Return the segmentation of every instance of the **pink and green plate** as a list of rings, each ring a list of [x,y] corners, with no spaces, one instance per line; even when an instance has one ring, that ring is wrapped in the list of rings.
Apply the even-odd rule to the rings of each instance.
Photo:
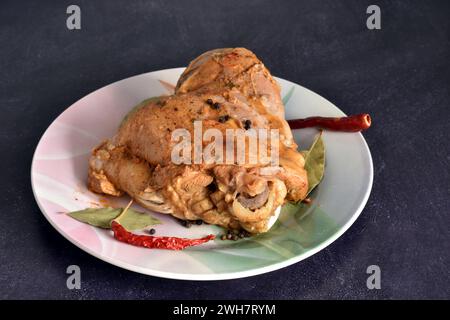
[[[175,84],[184,68],[176,68],[142,74],[116,82],[91,93],[70,106],[51,124],[42,137],[34,154],[31,171],[32,188],[37,202],[43,214],[53,227],[73,244],[92,255],[114,265],[143,274],[167,278],[193,280],[216,280],[246,277],[280,269],[298,262],[320,251],[341,236],[354,222],[362,211],[369,197],[373,179],[373,167],[370,151],[361,133],[324,132],[323,137],[326,149],[326,163],[324,179],[311,195],[312,203],[299,206],[285,205],[279,219],[268,233],[235,241],[223,241],[218,239],[203,245],[176,251],[141,248],[122,243],[114,239],[111,231],[93,227],[70,218],[66,213],[94,206],[106,205],[124,207],[129,200],[127,197],[116,199],[98,195],[86,189],[88,159],[92,148],[101,141],[114,135],[122,119],[131,108],[146,98],[171,93],[170,84]],[[297,84],[278,78],[284,99],[287,119],[300,118],[311,116],[344,116],[343,112],[326,99]],[[157,234],[195,238],[211,233],[221,234],[221,228],[209,225],[194,226],[188,229],[183,227],[172,218],[163,214],[151,213],[163,222],[155,227]],[[294,136],[301,149],[307,149],[318,131],[314,129],[294,130]]]

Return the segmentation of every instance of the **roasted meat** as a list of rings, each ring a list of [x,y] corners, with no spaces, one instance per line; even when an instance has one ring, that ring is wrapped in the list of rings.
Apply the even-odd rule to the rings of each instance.
[[[130,112],[114,137],[102,143],[94,149],[90,159],[88,185],[91,191],[117,196],[125,192],[142,205],[154,211],[171,214],[178,218],[188,220],[200,220],[232,229],[244,229],[252,233],[260,233],[268,230],[279,212],[280,206],[286,201],[299,201],[305,197],[308,185],[303,156],[298,152],[289,127],[284,118],[284,107],[281,100],[279,86],[259,59],[249,50],[242,48],[210,50],[192,61],[180,77],[173,95],[149,99]],[[195,123],[200,121],[203,131],[214,129],[226,136],[228,129],[278,129],[277,149],[267,143],[263,144],[269,156],[276,154],[278,161],[275,165],[259,155],[249,160],[254,154],[254,150],[235,139],[233,145],[233,155],[241,146],[245,156],[244,161],[227,163],[208,162],[176,164],[173,160],[174,141],[173,134],[176,129],[186,129],[191,135],[195,134]],[[193,144],[189,150],[196,149]]]

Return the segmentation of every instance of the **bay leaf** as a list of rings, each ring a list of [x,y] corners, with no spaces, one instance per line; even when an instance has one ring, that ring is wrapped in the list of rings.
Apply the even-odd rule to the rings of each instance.
[[[129,208],[122,217],[121,215],[119,222],[122,226],[129,231],[142,229],[151,225],[161,224],[161,221],[147,213],[140,212],[133,209]]]
[[[305,169],[307,172],[309,186],[308,190],[307,195],[319,184],[322,179],[324,174],[325,162],[325,148],[322,137],[322,133],[320,133],[315,139],[310,148],[311,149],[301,152],[304,156],[305,160]]]
[[[97,227],[109,229],[112,221],[121,214],[123,208],[112,208],[109,207],[105,208],[89,208],[82,210],[68,213],[68,215],[77,220]],[[130,231],[144,228],[151,225],[160,224],[160,221],[149,214],[140,212],[131,208],[129,208],[120,218],[120,224],[126,229]]]

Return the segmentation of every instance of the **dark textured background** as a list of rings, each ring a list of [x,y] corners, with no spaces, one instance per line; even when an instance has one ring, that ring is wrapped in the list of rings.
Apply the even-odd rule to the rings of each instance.
[[[450,257],[449,97],[449,1],[375,1],[382,9],[382,30],[371,31],[366,28],[366,9],[370,2],[353,0],[339,1],[111,1],[2,1],[0,5],[0,138],[2,167],[0,197],[0,298],[63,298],[74,299],[111,298],[257,298],[299,299],[304,298],[450,298]],[[216,282],[175,281],[146,276],[123,270],[94,258],[68,242],[53,229],[40,212],[33,197],[30,184],[30,168],[32,155],[40,137],[49,125],[65,108],[92,91],[117,80],[148,71],[181,66],[209,48],[243,46],[254,51],[266,64],[273,74],[298,83],[324,96],[349,114],[367,112],[373,116],[374,126],[364,134],[371,149],[375,168],[373,191],[363,214],[343,236],[324,250],[302,262],[278,271],[245,279]],[[82,30],[69,32],[66,27],[66,7],[73,3],[80,5],[82,12]],[[366,288],[366,266],[377,263],[382,269],[382,289],[371,291]],[[66,288],[66,266],[76,264],[82,268],[82,289],[71,291]]]

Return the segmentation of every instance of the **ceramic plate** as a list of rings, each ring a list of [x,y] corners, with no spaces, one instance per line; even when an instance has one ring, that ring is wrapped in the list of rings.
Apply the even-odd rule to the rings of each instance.
[[[114,240],[111,231],[100,229],[78,222],[64,213],[94,206],[125,206],[129,198],[115,198],[96,195],[86,189],[88,159],[91,149],[104,139],[112,137],[125,114],[134,106],[146,98],[170,93],[184,68],[177,68],[142,74],[111,84],[92,93],[78,101],[62,113],[48,128],[37,146],[32,163],[31,178],[34,195],[43,214],[56,230],[75,245],[94,256],[117,266],[144,274],[168,278],[196,280],[213,280],[237,278],[255,275],[279,269],[300,261],[323,249],[346,231],[360,214],[368,199],[372,187],[373,171],[371,155],[363,136],[359,133],[324,132],[323,136],[326,149],[326,166],[324,179],[311,195],[313,200],[311,205],[304,205],[293,213],[288,214],[283,210],[278,221],[268,233],[236,241],[223,241],[219,239],[197,247],[188,248],[183,251],[153,250],[133,246]],[[292,119],[316,115],[325,116],[344,116],[343,112],[324,98],[301,86],[285,80],[277,78],[282,90],[282,94],[286,107],[286,119]],[[189,229],[182,227],[170,216],[154,213],[164,224],[156,226],[157,234],[188,237],[199,237],[210,233],[221,234],[221,228],[209,225],[195,226]],[[294,130],[295,139],[302,150],[309,147],[318,131],[314,129]]]

